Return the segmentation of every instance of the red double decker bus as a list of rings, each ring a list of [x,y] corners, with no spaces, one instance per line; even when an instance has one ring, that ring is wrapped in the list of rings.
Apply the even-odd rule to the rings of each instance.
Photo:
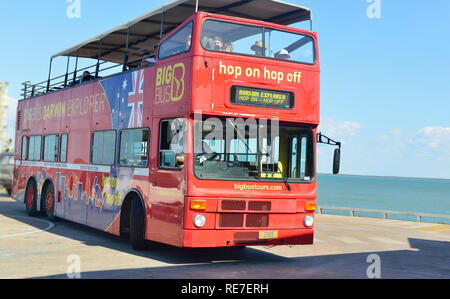
[[[252,245],[289,245],[313,243],[316,202],[316,142],[340,145],[317,132],[320,110],[320,71],[316,32],[286,26],[301,21],[311,21],[310,9],[271,0],[247,1],[224,1],[178,0],[170,3],[114,29],[54,55],[50,61],[49,79],[39,84],[24,83],[24,99],[18,102],[13,197],[25,205],[29,215],[63,218],[117,235],[129,235],[134,249],[145,249],[147,240],[183,247],[240,247]],[[52,65],[59,56],[67,59],[66,73],[56,78],[51,77]],[[78,66],[87,59],[95,60],[89,68]]]

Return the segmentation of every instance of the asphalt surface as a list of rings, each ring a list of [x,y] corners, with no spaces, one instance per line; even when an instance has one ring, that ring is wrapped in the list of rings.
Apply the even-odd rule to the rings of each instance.
[[[28,218],[24,205],[18,204],[3,193],[0,198],[0,278],[111,278],[228,279],[273,279],[334,278],[419,278],[446,279],[450,278],[450,225],[429,224],[388,220],[325,215],[317,215],[315,229],[315,244],[310,246],[249,247],[241,250],[226,248],[204,249],[182,249],[150,242],[150,249],[140,252],[132,250],[128,240],[63,220],[51,222],[44,218]]]

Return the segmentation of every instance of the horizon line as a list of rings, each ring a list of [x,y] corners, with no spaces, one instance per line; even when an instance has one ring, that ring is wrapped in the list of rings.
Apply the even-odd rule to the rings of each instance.
[[[416,179],[420,179],[439,180],[449,180],[450,182],[450,178],[446,178],[428,177],[411,177],[403,176],[383,175],[372,175],[352,174],[342,174],[334,175],[331,173],[318,172],[316,173],[322,175],[341,176],[354,176],[367,177],[386,178],[401,178]]]

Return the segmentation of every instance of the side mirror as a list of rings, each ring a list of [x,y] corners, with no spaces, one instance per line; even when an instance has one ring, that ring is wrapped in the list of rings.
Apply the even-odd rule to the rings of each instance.
[[[334,153],[333,164],[333,174],[335,175],[339,174],[340,170],[340,149],[336,149]]]

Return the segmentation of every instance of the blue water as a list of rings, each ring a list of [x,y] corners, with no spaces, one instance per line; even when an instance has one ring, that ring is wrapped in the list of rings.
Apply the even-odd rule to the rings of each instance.
[[[438,179],[405,178],[391,177],[354,176],[344,175],[335,176],[324,174],[319,174],[317,178],[318,192],[318,197],[317,201],[319,206],[342,207],[396,211],[429,214],[450,215],[450,180]],[[409,220],[406,216],[398,217],[388,217],[392,219]],[[445,223],[450,222],[447,219]]]

